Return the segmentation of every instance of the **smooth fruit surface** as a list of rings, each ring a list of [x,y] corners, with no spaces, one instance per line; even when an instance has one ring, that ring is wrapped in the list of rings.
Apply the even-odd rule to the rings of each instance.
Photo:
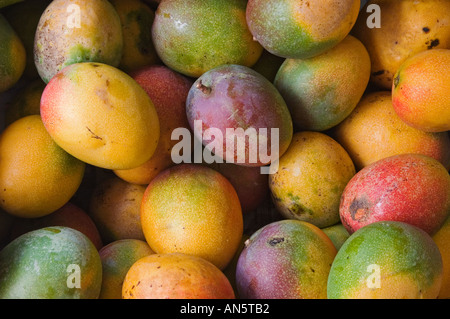
[[[235,295],[231,285],[227,278],[216,266],[202,258],[180,253],[172,253],[170,254],[154,254],[141,258],[133,264],[127,273],[124,281],[122,293],[123,299],[234,299]]]
[[[47,130],[57,144],[72,155],[89,164],[108,169],[129,169],[141,165],[151,157],[156,149],[160,133],[159,121],[157,113],[152,102],[142,87],[127,74],[114,67],[99,63],[84,62],[70,65],[58,73],[47,85],[42,95],[40,109],[43,122]]]
[[[432,236],[433,240],[438,247],[441,254],[443,265],[443,269],[442,284],[437,299],[450,299],[450,237],[450,218],[447,218],[445,222],[435,235]]]
[[[448,93],[450,90],[450,49],[436,49],[419,53],[406,60],[399,68],[395,76],[392,91],[392,101],[395,111],[402,120],[411,126],[427,132],[444,132],[450,130],[450,97]]]
[[[240,298],[247,299],[325,299],[327,292],[327,279],[330,268],[336,253],[336,249],[330,239],[318,228],[310,223],[294,220],[285,220],[277,222],[270,223],[254,233],[246,242],[236,267],[236,283]]]
[[[450,211],[450,176],[447,170],[436,160],[427,156],[416,154],[402,154],[380,160],[359,171],[348,183],[343,192],[339,210],[342,223],[347,229],[351,233],[376,221],[391,220],[409,223],[432,235],[442,226]]]
[[[352,234],[338,252],[333,262],[328,279],[328,299],[435,299],[438,295],[442,281],[442,261],[439,249],[428,234],[416,227],[406,223],[390,221],[382,221],[367,226]]]
[[[181,164],[165,170],[156,177],[147,187],[141,205],[141,222],[145,237],[151,248],[157,253],[168,253],[179,252],[202,257],[222,269],[230,262],[239,246],[243,232],[243,219],[241,207],[236,191],[228,180],[216,171],[203,165],[189,164]]]

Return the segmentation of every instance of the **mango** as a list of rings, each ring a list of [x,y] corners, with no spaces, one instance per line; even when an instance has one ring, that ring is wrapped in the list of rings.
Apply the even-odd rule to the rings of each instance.
[[[434,234],[432,238],[438,247],[441,254],[443,266],[443,270],[442,283],[441,288],[437,297],[439,299],[450,299],[450,239],[450,218],[447,218],[441,228]]]
[[[438,295],[442,282],[442,273],[443,269],[441,256],[438,247],[426,232],[410,224],[394,221],[381,221],[363,227],[351,235],[338,252],[332,264],[329,274],[327,285],[327,299],[435,299]]]
[[[89,239],[80,232],[68,227],[55,226],[44,228],[29,232],[17,238],[1,250],[0,255],[0,299],[97,299],[100,293],[102,276],[102,266],[98,251]]]
[[[263,166],[269,164],[283,154],[287,149],[292,139],[293,127],[291,116],[284,100],[274,85],[263,76],[252,69],[241,65],[222,65],[206,72],[195,81],[189,92],[186,103],[186,110],[190,126],[196,138],[212,153],[220,160],[247,166]],[[213,132],[208,132],[209,127],[220,131],[222,139]]]
[[[122,287],[126,275],[131,266],[139,259],[154,253],[145,241],[134,239],[122,239],[120,240],[114,241],[103,247],[99,252],[102,264],[102,284],[99,299],[122,299]]]
[[[350,233],[374,222],[390,220],[408,223],[413,225],[432,235],[438,231],[445,221],[450,211],[450,176],[447,170],[436,160],[428,156],[417,154],[401,154],[382,159],[362,169],[348,182],[342,195],[339,212],[342,223]]]
[[[240,298],[245,299],[326,299],[327,293],[327,280],[331,265],[336,254],[336,248],[328,237],[318,227],[306,222],[295,220],[283,220],[266,225],[250,236],[238,260],[236,271],[236,284]]]
[[[70,200],[80,186],[85,170],[85,163],[73,157],[58,146],[47,132],[39,115],[30,115],[15,121],[4,130],[0,137],[0,206],[8,213],[18,217],[31,218],[42,217],[51,213],[60,208]]]
[[[191,77],[198,77],[205,72],[223,64],[238,64],[250,67],[258,60],[263,50],[260,44],[254,40],[248,28],[245,15],[247,0],[168,0],[160,3],[157,8],[152,30],[152,37],[157,54],[165,65],[178,72]]]
[[[339,222],[337,224],[323,228],[322,229],[322,230],[330,239],[333,243],[336,249],[339,250],[345,242],[350,236],[349,232],[347,230],[343,224]]]
[[[200,257],[181,253],[169,253],[167,254],[153,254],[141,258],[132,265],[127,273],[123,284],[122,293],[122,299],[235,299],[234,292],[230,283],[225,275],[212,263]]]
[[[324,133],[303,131],[295,133],[291,144],[286,152],[279,160],[279,168],[276,173],[269,175],[269,185],[273,202],[276,208],[285,218],[302,220],[311,223],[320,228],[330,226],[339,222],[339,205],[341,196],[347,183],[355,175],[355,169],[351,158],[340,144]]]
[[[74,0],[55,0],[50,3],[41,16],[35,33],[34,52],[34,59],[37,70],[43,81],[47,83],[63,68],[74,63],[87,62],[98,62],[117,67],[121,61],[123,49],[123,38],[120,18],[111,3],[106,0],[94,0],[90,1]]]
[[[419,53],[409,58],[400,66],[395,75],[392,91],[392,102],[396,113],[407,124],[417,129],[427,132],[445,132],[450,130],[450,97],[448,93],[450,90],[450,49],[436,49]]]
[[[0,16],[0,93],[7,91],[15,85],[21,77],[25,69],[26,63],[26,52],[23,43],[9,23],[1,13]]]
[[[450,139],[446,132],[425,132],[407,125],[396,113],[392,102],[391,92],[387,91],[382,91],[376,90],[376,91],[365,94],[351,114],[341,123],[332,129],[330,135],[344,147],[352,159],[358,171],[372,163],[387,157],[409,153],[426,155],[434,158],[447,168],[450,169]]]
[[[357,39],[349,35],[338,44],[321,55],[306,59],[286,59],[279,69],[274,80],[274,84],[286,102],[297,130],[322,131],[328,130],[343,121],[354,109],[365,92],[370,76],[370,58],[363,44]]]
[[[447,0],[422,0],[418,1],[402,0],[371,0],[366,3],[359,15],[351,34],[358,38],[365,46],[369,53],[371,61],[371,77],[370,82],[374,84],[378,90],[391,90],[395,74],[402,63],[408,58],[420,52],[435,49],[450,49],[450,22],[449,18],[450,4]],[[376,5],[379,9],[367,10],[368,6]]]
[[[142,87],[126,73],[110,65],[90,62],[83,62],[70,65],[61,70],[46,86],[41,98],[40,112],[45,127],[54,141],[62,148],[75,157],[88,164],[107,169],[128,169],[137,167],[145,162],[153,155],[158,143],[160,132],[158,115],[152,102]]]
[[[277,1],[249,0],[246,9],[246,18],[250,31],[255,39],[270,53],[286,58],[309,58],[325,52],[335,46],[347,36],[357,19],[360,7],[360,0],[354,0],[336,1],[338,0],[311,1],[281,0]]]
[[[158,254],[175,253],[182,253],[197,256],[205,259],[220,269],[224,269],[232,259],[239,246],[243,233],[243,217],[240,203],[236,191],[228,180],[217,171],[199,164],[180,164],[165,170],[152,180],[145,191],[141,206],[141,223],[146,240],[152,249]]]

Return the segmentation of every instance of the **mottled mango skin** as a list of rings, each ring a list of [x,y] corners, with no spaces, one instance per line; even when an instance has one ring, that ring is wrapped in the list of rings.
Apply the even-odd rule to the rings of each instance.
[[[172,140],[172,133],[175,129],[180,128],[190,129],[186,113],[186,99],[193,82],[193,80],[174,71],[163,65],[152,65],[140,69],[131,73],[132,78],[144,89],[154,104],[160,123],[160,136],[156,150],[149,160],[140,166],[126,170],[115,170],[114,173],[122,179],[131,183],[148,185],[153,178],[159,173],[165,169],[174,165],[171,154],[173,146],[179,142],[177,139]]]
[[[342,223],[347,229],[351,233],[365,226],[378,221],[389,220],[409,223],[432,235],[442,226],[450,211],[450,176],[447,170],[436,160],[428,156],[417,154],[401,154],[380,160],[359,171],[348,183],[343,193],[339,210]]]
[[[125,181],[115,176],[111,176],[100,182],[92,189],[92,193],[89,204],[89,211],[90,215],[96,224],[103,239],[106,244],[115,241],[123,239],[134,239],[145,240],[141,225],[140,214],[140,206],[146,187],[143,185],[133,184]]]
[[[311,223],[321,228],[333,225],[339,222],[339,208],[340,198],[348,181],[354,176],[355,170],[352,160],[342,146],[330,137],[320,132],[305,132],[295,133],[291,144],[285,154],[280,158],[278,172],[269,175],[269,185],[274,205],[284,217],[306,221]]]
[[[170,253],[168,254],[154,254],[141,258],[133,264],[127,273],[123,284],[122,299],[235,299],[233,288],[225,275],[214,265],[205,259],[195,256],[179,253]]]
[[[274,85],[263,76],[250,68],[240,65],[223,65],[206,72],[196,80],[189,92],[186,103],[186,110],[190,126],[196,136],[206,147],[211,148],[211,144],[216,145],[215,138],[205,136],[206,129],[215,128],[221,131],[223,138],[221,142],[224,146],[218,145],[213,151],[216,156],[232,163],[250,166],[261,166],[271,164],[262,155],[267,155],[272,158],[280,156],[286,151],[292,139],[293,127],[291,116],[284,100]],[[236,141],[233,150],[227,140],[232,138],[226,129],[234,129],[236,133],[240,129],[244,131],[250,128],[254,129],[256,134],[261,135],[256,139],[247,139],[243,149],[241,153]],[[203,125],[201,135],[196,129],[195,121],[201,121]],[[278,143],[278,156],[272,153],[272,147],[273,143]],[[278,129],[278,139],[272,140],[272,129]],[[262,152],[258,152],[261,146]]]
[[[445,222],[439,230],[432,237],[434,241],[438,247],[441,254],[443,265],[443,269],[442,284],[437,299],[450,299],[450,218],[447,218]]]
[[[254,233],[246,243],[237,263],[236,274],[236,284],[240,298],[245,299],[326,299],[327,291],[327,279],[330,268],[336,253],[336,248],[328,237],[317,227],[309,223],[296,220],[284,220],[268,224]]]
[[[275,55],[287,58],[309,58],[323,53],[336,45],[347,36],[356,21],[360,7],[360,1],[354,0],[336,1],[338,0],[311,1],[281,0],[277,1],[251,0],[247,3],[246,16],[249,28],[254,37],[265,49]]]
[[[74,156],[89,164],[106,169],[131,169],[143,164],[152,156],[157,146],[160,134],[159,119],[153,103],[142,87],[126,73],[112,66],[103,63],[85,62],[70,65],[61,70],[47,85],[41,97],[40,112],[44,125],[49,133],[58,145]]]
[[[141,206],[141,222],[145,237],[151,248],[158,254],[178,252],[202,257],[222,269],[230,262],[239,246],[243,232],[243,218],[240,202],[235,190],[229,181],[218,172],[202,165],[190,164],[180,164],[165,170],[152,180],[145,191]]]
[[[252,35],[248,29],[245,16],[246,0],[166,0],[158,5],[152,30],[153,43],[159,56],[165,65],[187,76],[198,77],[205,72],[223,64],[238,64],[251,67],[258,59],[262,52],[262,47],[258,42],[254,41]]]
[[[110,243],[102,248],[99,253],[102,263],[102,285],[99,297],[99,299],[122,299],[122,288],[125,277],[128,271],[133,264],[141,258],[150,255],[154,253],[145,241],[134,239],[122,239]]]
[[[307,59],[286,59],[279,69],[274,80],[274,84],[284,98],[293,118],[294,123],[298,130],[325,131],[335,126],[341,122],[351,113],[358,103],[366,89],[370,75],[370,60],[366,49],[359,40],[349,35],[337,45],[321,55]]]
[[[7,127],[0,136],[0,190],[0,206],[7,212],[17,217],[32,218],[41,217],[49,214],[66,204],[75,193],[80,185],[85,171],[85,163],[73,157],[58,146],[52,139],[46,130],[39,115],[30,115],[16,121]]]
[[[26,62],[26,52],[23,43],[9,23],[1,13],[0,16],[0,93],[8,90],[14,86],[19,80],[25,70]]]
[[[395,1],[387,0],[371,0],[362,8],[351,34],[363,42],[369,53],[371,61],[371,81],[378,89],[391,90],[395,74],[402,63],[407,59],[421,52],[433,49],[450,49],[450,22],[448,14],[450,10],[450,2],[446,0],[433,0],[421,1],[399,0]],[[369,27],[367,22],[373,22],[374,9],[367,11],[367,7],[374,4],[380,7],[380,27]]]
[[[392,102],[395,110],[399,117],[409,125],[423,131],[430,132],[445,132],[450,130],[450,49],[435,49],[419,53],[407,59],[399,68],[395,76],[392,88]]]
[[[44,228],[26,233],[8,244],[0,253],[0,298],[5,299],[97,299],[100,293],[102,276],[102,266],[98,251],[88,238],[80,232],[68,227],[57,226]],[[80,287],[76,287],[78,269]]]
[[[90,216],[82,209],[76,205],[70,202],[68,202],[63,206],[50,214],[39,218],[15,218],[10,231],[10,241],[28,232],[46,227],[57,226],[65,226],[77,230],[86,235],[98,250],[103,247],[103,242],[97,227]]]
[[[111,2],[116,10],[120,18],[122,26],[123,42],[123,53],[118,67],[128,73],[132,72],[146,66],[152,65],[160,62],[159,58],[154,47],[151,34],[152,25],[154,21],[155,15],[154,11],[146,4],[139,0],[112,0]]]
[[[450,138],[446,132],[425,132],[407,125],[396,113],[393,107],[391,93],[388,91],[377,91],[367,93],[360,101],[352,113],[342,122],[333,129],[331,134],[347,151],[355,164],[357,171],[372,163],[387,157],[402,154],[410,153],[427,155],[436,159],[449,170],[450,168]]]
[[[37,70],[44,82],[48,83],[60,70],[69,65],[82,62],[98,62],[117,67],[121,61],[123,49],[123,41],[121,21],[112,4],[106,0],[83,1],[79,0],[56,0],[51,2],[42,15],[36,30],[34,46],[34,59]]]
[[[360,229],[351,235],[338,252],[333,262],[328,279],[328,290],[327,295],[329,299],[435,299],[438,295],[442,282],[443,269],[441,256],[437,246],[426,232],[410,224],[393,221],[380,221]]]

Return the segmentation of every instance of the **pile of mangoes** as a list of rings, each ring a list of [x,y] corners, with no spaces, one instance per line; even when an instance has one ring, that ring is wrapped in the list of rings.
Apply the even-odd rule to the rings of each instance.
[[[261,299],[376,299],[450,298],[450,2],[446,0],[277,0],[0,0],[0,299]]]

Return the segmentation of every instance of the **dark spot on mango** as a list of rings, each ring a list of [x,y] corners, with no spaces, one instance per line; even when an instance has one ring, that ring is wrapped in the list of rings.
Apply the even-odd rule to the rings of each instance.
[[[280,243],[283,242],[284,242],[284,238],[272,238],[271,240],[270,238],[268,242],[270,246],[275,246]]]
[[[210,94],[211,92],[211,88],[204,85],[201,80],[200,80],[196,86],[196,88],[200,90],[202,93],[206,94]]]
[[[427,46],[428,44],[427,49],[431,49],[439,45],[440,43],[439,39],[436,39],[426,42]]]
[[[431,30],[427,27],[425,27],[423,28],[422,29],[424,33],[429,33],[430,31]]]
[[[378,71],[374,72],[373,71],[372,76],[377,76],[381,75],[385,73],[385,70],[380,70]]]
[[[394,78],[394,87],[396,88],[398,85],[400,81],[400,74],[397,74]]]
[[[356,197],[352,202],[349,208],[350,213],[353,220],[362,222],[366,220],[367,220],[370,215],[370,204],[367,198],[365,197]]]

